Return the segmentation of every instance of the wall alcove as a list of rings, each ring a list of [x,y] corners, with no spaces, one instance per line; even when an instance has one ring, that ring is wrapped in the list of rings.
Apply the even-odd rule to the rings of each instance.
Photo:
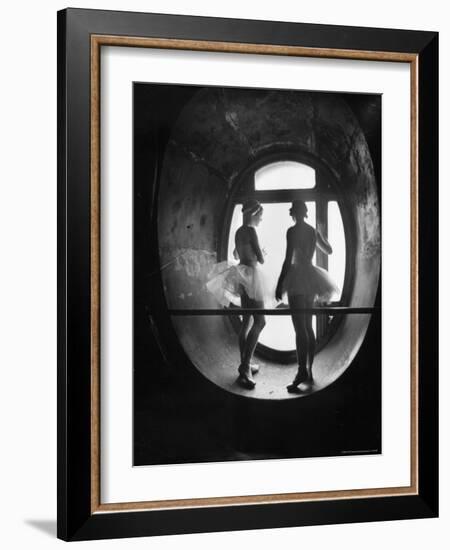
[[[373,163],[365,135],[354,112],[341,95],[298,91],[203,88],[198,91],[184,107],[171,133],[160,170],[158,202],[158,242],[163,286],[168,309],[186,310],[186,315],[172,316],[172,323],[185,352],[194,366],[210,381],[228,391],[260,399],[293,399],[284,387],[294,378],[297,367],[292,349],[273,355],[261,344],[256,355],[261,368],[255,390],[249,392],[236,385],[236,375],[239,362],[235,320],[225,316],[189,315],[189,310],[214,309],[219,306],[205,288],[208,273],[216,262],[227,258],[235,208],[243,198],[257,193],[261,202],[269,204],[287,204],[297,195],[314,202],[316,208],[326,200],[337,203],[345,240],[345,272],[340,305],[356,308],[374,306],[379,288],[381,256],[380,205]],[[315,392],[333,383],[350,365],[363,342],[371,317],[369,313],[336,316],[321,329],[321,343],[314,362]],[[254,189],[255,175],[265,167],[281,162],[295,162],[314,170],[317,188],[313,189]]]

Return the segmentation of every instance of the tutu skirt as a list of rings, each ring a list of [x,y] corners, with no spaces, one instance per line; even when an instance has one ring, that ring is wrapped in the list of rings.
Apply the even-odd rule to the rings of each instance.
[[[339,295],[339,289],[329,275],[327,271],[310,263],[305,262],[301,264],[292,264],[287,272],[283,285],[283,291],[292,296],[301,295],[309,296],[317,301],[328,302],[332,300],[334,296]]]
[[[265,307],[270,307],[274,301],[274,290],[271,286],[267,277],[259,265],[251,266],[224,261],[216,264],[209,274],[206,286],[208,290],[222,306],[228,307],[232,303],[237,306],[241,307],[241,296],[244,291],[250,299],[264,303]]]

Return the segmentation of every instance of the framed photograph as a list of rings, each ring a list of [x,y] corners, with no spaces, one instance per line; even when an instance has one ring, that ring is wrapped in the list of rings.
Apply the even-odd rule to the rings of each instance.
[[[431,517],[438,515],[438,287],[437,283],[438,117],[438,33],[431,32],[348,27],[73,9],[58,12],[58,535],[64,541]]]

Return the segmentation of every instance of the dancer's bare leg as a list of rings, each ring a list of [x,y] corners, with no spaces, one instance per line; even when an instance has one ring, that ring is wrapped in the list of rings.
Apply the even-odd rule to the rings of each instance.
[[[239,334],[239,340],[240,360],[242,364],[244,355],[245,345],[250,328],[252,323],[252,317],[249,315],[244,315],[242,319],[242,323],[241,328]]]
[[[239,339],[240,361],[242,364],[244,357],[245,344],[251,327],[252,326],[253,320],[252,316],[243,316],[241,328],[239,334]],[[256,374],[259,370],[259,365],[255,364],[256,363],[251,362],[250,367],[251,365],[251,370],[252,374]]]
[[[296,335],[296,348],[298,364],[299,369],[298,370],[299,374],[303,375],[306,372],[308,363],[308,336],[306,326],[302,315],[296,315],[293,319],[294,326]]]
[[[252,389],[255,385],[252,375],[252,371],[251,360],[259,338],[259,336],[266,323],[264,315],[253,314],[253,323],[243,343],[241,358],[241,364],[239,368],[239,372],[240,376],[239,380],[241,384],[248,389]],[[247,296],[243,294],[242,301],[243,306],[249,308],[264,308],[264,303],[252,300]]]
[[[296,348],[298,364],[298,371],[293,381],[287,388],[289,392],[298,392],[298,385],[307,380],[308,378],[308,371],[309,337],[306,316],[304,313],[292,314],[292,320],[296,334]],[[289,296],[289,306],[293,309],[308,307],[303,296]]]
[[[307,342],[308,340],[307,349],[308,357],[307,361],[308,381],[313,382],[312,367],[315,355],[316,341],[315,335],[313,329],[313,314],[305,314],[305,325],[307,333]],[[314,299],[306,298],[305,301],[305,305],[304,307],[308,308],[313,307],[314,303]]]
[[[266,323],[264,315],[253,315],[253,325],[249,332],[246,340],[244,352],[243,357],[243,364],[250,365],[251,360],[259,338],[261,332],[265,326]]]

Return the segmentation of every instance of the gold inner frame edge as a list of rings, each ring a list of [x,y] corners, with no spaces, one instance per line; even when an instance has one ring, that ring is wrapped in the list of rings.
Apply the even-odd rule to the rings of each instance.
[[[403,496],[418,494],[418,295],[418,87],[418,55],[398,52],[351,50],[243,43],[151,38],[105,35],[91,35],[90,76],[90,127],[91,229],[91,407],[91,514],[139,510],[154,510],[297,502]],[[410,63],[410,106],[411,194],[410,198],[411,212],[411,265],[410,269],[411,285],[411,386],[410,390],[411,408],[410,485],[403,487],[374,488],[347,490],[236,496],[112,503],[101,503],[100,408],[100,201],[100,91],[101,87],[100,56],[102,46],[157,48],[179,50],[325,58]]]

